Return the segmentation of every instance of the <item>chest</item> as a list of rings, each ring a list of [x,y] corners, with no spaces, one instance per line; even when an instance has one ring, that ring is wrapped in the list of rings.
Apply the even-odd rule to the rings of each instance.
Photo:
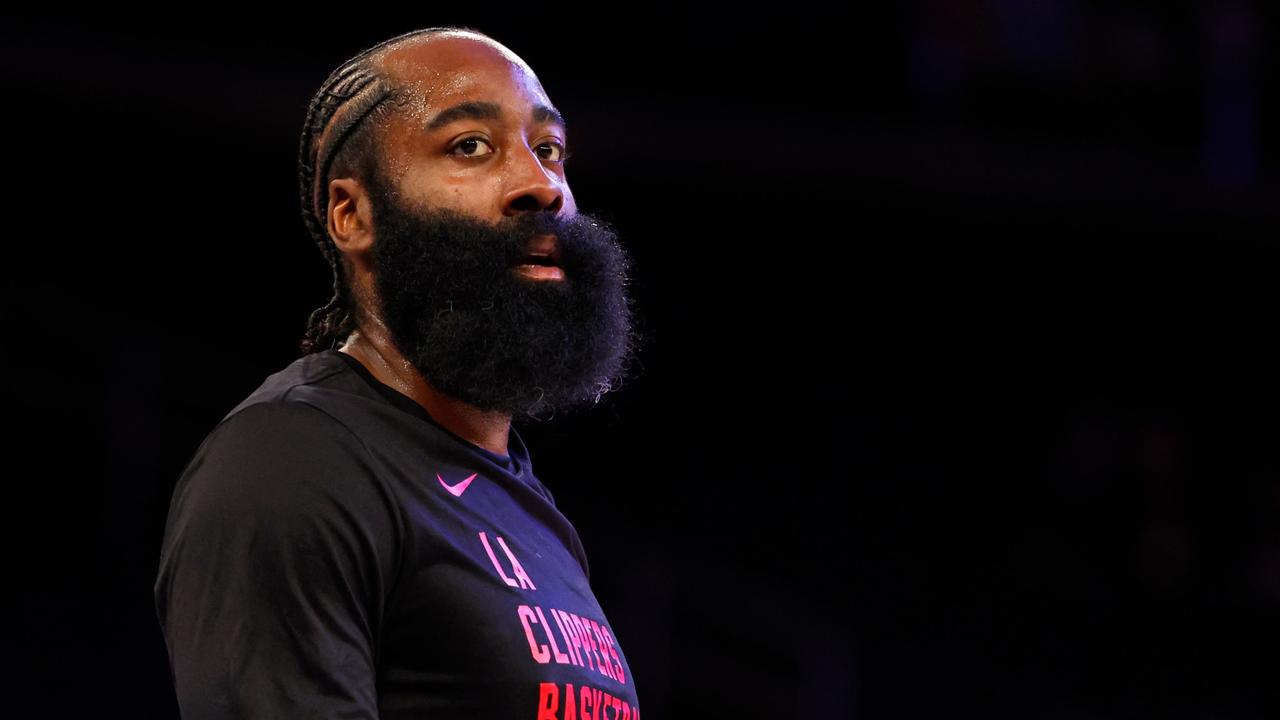
[[[592,591],[578,554],[581,549],[571,525],[537,494],[524,495],[478,473],[460,496],[451,491],[471,473],[445,479],[442,472],[440,494],[429,488],[407,502],[405,516],[409,525],[400,572],[385,611],[378,662],[381,704],[384,714],[485,717],[638,718],[634,686],[624,653]]]

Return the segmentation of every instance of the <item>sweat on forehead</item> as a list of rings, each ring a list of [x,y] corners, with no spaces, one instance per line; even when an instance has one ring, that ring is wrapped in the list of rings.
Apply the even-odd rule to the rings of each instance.
[[[395,88],[394,117],[386,118],[391,127],[384,139],[396,145],[422,129],[438,127],[441,117],[462,117],[459,106],[468,106],[469,117],[478,117],[483,110],[493,119],[530,117],[530,110],[522,109],[509,116],[516,108],[508,108],[502,94],[509,88],[516,88],[518,95],[532,99],[534,123],[547,115],[559,121],[559,113],[545,111],[551,104],[536,75],[527,63],[509,49],[492,39],[465,33],[440,33],[387,48],[373,60],[380,74]],[[383,158],[390,176],[399,176],[403,159],[398,153],[392,152]]]
[[[507,47],[489,37],[464,31],[447,31],[408,39],[390,46],[378,54],[375,63],[392,79],[401,83],[410,83],[433,77],[437,78],[461,71],[473,66],[495,63],[504,63],[516,66],[531,76],[535,75],[526,62]]]
[[[398,106],[402,116],[416,121],[424,118],[434,100],[463,91],[485,73],[498,72],[518,77],[521,83],[533,86],[541,93],[541,85],[532,69],[523,59],[497,41],[487,37],[465,32],[446,32],[409,40],[385,49],[374,61],[380,72],[395,86],[402,101]]]
[[[318,221],[323,224],[329,164],[352,130],[362,124],[405,121],[420,125],[428,114],[439,111],[438,101],[466,92],[470,86],[490,80],[495,73],[511,78],[537,95],[546,97],[537,76],[520,57],[500,43],[476,31],[462,28],[434,28],[393,38],[363,52],[334,74],[337,79],[329,94],[344,98],[315,140],[316,158],[312,202]],[[398,173],[398,159],[392,154],[384,168],[394,176]],[[365,60],[366,72],[359,72],[361,55]],[[393,112],[374,112],[380,107]]]

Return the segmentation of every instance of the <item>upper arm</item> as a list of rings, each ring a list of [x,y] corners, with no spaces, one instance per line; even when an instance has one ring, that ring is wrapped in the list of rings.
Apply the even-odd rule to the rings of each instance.
[[[383,600],[394,569],[395,537],[394,511],[381,491],[362,445],[343,425],[316,408],[299,402],[253,404],[219,424],[185,469],[174,492],[167,521],[155,591],[157,615],[163,628],[179,704],[184,717],[323,717],[372,718],[377,717],[376,658]]]

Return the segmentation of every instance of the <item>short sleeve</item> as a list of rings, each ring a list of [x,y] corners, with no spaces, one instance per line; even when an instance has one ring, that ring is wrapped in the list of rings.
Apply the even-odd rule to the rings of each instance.
[[[376,660],[384,597],[395,570],[396,524],[394,507],[379,484],[363,444],[347,427],[316,407],[304,403],[280,401],[250,405],[223,421],[202,443],[178,480],[169,508],[154,591],[157,614],[168,652],[182,718],[377,718]]]

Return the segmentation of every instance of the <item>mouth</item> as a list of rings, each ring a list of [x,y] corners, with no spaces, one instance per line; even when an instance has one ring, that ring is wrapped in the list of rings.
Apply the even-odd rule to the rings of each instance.
[[[564,280],[564,271],[559,267],[552,265],[547,266],[524,263],[516,265],[514,269],[519,274],[528,278],[542,280]]]
[[[533,236],[526,248],[527,252],[516,261],[516,269],[526,275],[532,277],[561,279],[564,275],[560,265],[561,255],[556,236],[547,234]]]
[[[548,267],[556,267],[558,264],[552,255],[529,254],[522,257],[517,264],[532,265]]]

